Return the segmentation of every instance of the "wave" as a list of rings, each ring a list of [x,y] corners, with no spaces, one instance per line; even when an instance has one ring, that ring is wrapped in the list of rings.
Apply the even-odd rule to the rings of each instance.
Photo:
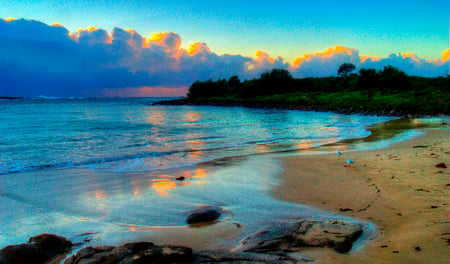
[[[142,159],[153,157],[161,157],[168,156],[176,154],[184,154],[200,152],[216,151],[219,150],[227,149],[230,147],[216,147],[218,148],[200,149],[194,149],[162,152],[140,153],[112,157],[104,158],[97,158],[76,162],[65,162],[49,164],[43,164],[27,166],[17,166],[5,170],[4,168],[0,167],[0,175],[2,175],[14,173],[31,172],[48,169],[67,168],[83,167],[87,167],[95,165],[131,160]]]
[[[311,140],[311,138],[305,137],[284,137],[280,138],[275,138],[267,140],[250,141],[237,144],[199,149],[186,149],[169,151],[155,152],[145,152],[102,158],[96,158],[74,162],[59,162],[50,164],[28,165],[21,166],[17,165],[11,168],[0,167],[0,175],[14,173],[31,172],[48,169],[87,167],[95,169],[99,165],[104,165],[110,163],[126,161],[139,161],[134,163],[143,163],[140,160],[148,158],[162,158],[167,157],[167,161],[170,161],[170,157],[174,155],[182,155],[174,158],[183,166],[206,162],[217,159],[224,158],[231,156],[236,156],[257,154],[261,154],[261,151],[256,151],[252,148],[262,145],[274,145],[278,146],[269,150],[268,148],[264,153],[273,153],[281,151],[302,149],[294,144],[291,146],[284,146],[280,148],[278,145],[294,141]],[[201,155],[201,158],[192,161],[188,160],[183,163],[179,159],[194,153],[197,157]],[[154,170],[165,168],[178,167],[180,164],[170,164],[166,162],[164,167],[151,169]],[[122,167],[116,172],[122,172],[133,166],[129,164],[122,164]],[[322,145],[321,138],[315,138],[317,145]],[[204,140],[215,137],[203,137]],[[136,143],[125,147],[136,146]],[[332,141],[340,140],[336,138]]]

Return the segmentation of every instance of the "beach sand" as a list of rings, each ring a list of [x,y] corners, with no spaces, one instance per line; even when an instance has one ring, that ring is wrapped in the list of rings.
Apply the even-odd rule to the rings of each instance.
[[[363,151],[344,152],[342,156],[331,154],[280,157],[285,170],[281,177],[281,184],[272,194],[278,199],[315,206],[328,211],[353,217],[374,223],[378,229],[376,237],[356,252],[340,254],[328,249],[305,249],[305,255],[317,260],[317,263],[449,263],[449,169],[436,167],[440,162],[449,166],[449,128],[424,130],[424,136],[399,143],[386,149]],[[355,164],[347,165],[346,158],[353,160]]]

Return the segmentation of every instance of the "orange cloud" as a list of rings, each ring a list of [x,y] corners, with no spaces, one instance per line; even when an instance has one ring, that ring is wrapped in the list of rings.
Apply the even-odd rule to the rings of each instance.
[[[6,22],[10,22],[18,19],[14,18],[15,17],[9,17],[4,19],[2,19]]]
[[[324,52],[318,52],[314,53],[314,56],[326,57],[330,57],[332,56],[336,53],[345,53],[350,56],[351,54],[352,56],[352,51],[356,51],[357,50],[338,45],[333,48],[329,48]],[[307,54],[304,56],[309,57],[313,56],[311,55],[313,54]]]
[[[276,62],[275,61],[274,58],[269,56],[269,54],[260,50],[258,50],[257,49],[256,54],[257,59],[263,60],[267,59],[268,60],[272,63]]]
[[[416,62],[419,62],[419,60],[417,56],[417,55],[412,52],[408,52],[404,53],[401,53],[402,58],[405,58],[403,59],[409,58]]]
[[[377,56],[370,56],[360,55],[361,62],[364,62],[368,60],[369,59],[373,61],[378,61],[381,59]]]
[[[86,31],[90,33],[99,29],[93,26],[89,26],[87,29],[83,29],[81,28],[76,31],[78,33],[82,33],[80,32]]]
[[[211,52],[209,48],[205,43],[199,42],[194,42],[196,43],[192,43],[187,49],[186,52],[190,55],[192,56],[201,53],[209,53]]]
[[[63,25],[59,22],[53,22],[55,23],[51,24],[51,26],[56,27],[63,27]]]
[[[349,56],[351,56],[358,53],[359,52],[355,49],[337,45],[335,47],[331,48],[329,48],[323,52],[316,52],[313,54],[304,54],[303,57],[300,57],[294,60],[292,64],[293,67],[296,68],[306,61],[310,61],[311,59],[319,57],[320,58],[326,59],[331,58],[336,54],[344,53]],[[365,55],[365,59],[371,58],[372,57],[366,56]]]
[[[445,62],[450,60],[450,49],[445,50],[442,54],[442,61]]]
[[[181,38],[178,34],[171,32],[158,32],[156,33],[152,33],[149,38],[144,38],[144,47],[148,48],[153,44],[154,44],[161,47],[165,49],[165,51],[174,55],[175,56],[178,52],[179,54],[181,43]]]

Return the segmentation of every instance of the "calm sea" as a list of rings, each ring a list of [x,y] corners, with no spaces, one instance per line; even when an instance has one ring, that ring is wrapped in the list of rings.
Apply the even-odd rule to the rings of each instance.
[[[110,99],[42,99],[0,100],[0,175],[21,172],[27,172],[52,168],[85,167],[101,171],[150,171],[198,163],[223,157],[308,148],[344,139],[366,137],[369,133],[364,126],[391,119],[387,117],[367,116],[298,111],[198,106],[151,106],[152,102],[161,99],[147,98]]]
[[[153,102],[160,99],[146,98],[57,99],[29,99],[0,100],[0,247],[26,241],[30,236],[45,232],[55,233],[93,244],[118,244],[125,241],[154,240],[156,235],[177,228],[193,232],[185,223],[187,212],[201,205],[214,205],[223,207],[226,211],[221,223],[208,229],[216,238],[217,228],[234,231],[233,242],[269,223],[302,217],[339,217],[310,207],[274,200],[269,194],[276,184],[282,169],[275,159],[265,155],[254,155],[288,150],[309,149],[344,139],[366,137],[369,133],[365,126],[393,119],[383,117],[266,109],[253,109],[236,107],[184,106],[152,106]],[[198,164],[236,155],[239,162],[213,168]],[[235,223],[242,226],[237,232]],[[182,175],[185,181],[176,181]],[[171,237],[164,233],[162,237]]]

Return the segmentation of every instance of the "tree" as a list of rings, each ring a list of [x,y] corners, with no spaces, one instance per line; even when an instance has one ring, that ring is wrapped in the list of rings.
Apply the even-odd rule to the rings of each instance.
[[[358,90],[365,91],[367,92],[367,97],[370,99],[374,94],[379,85],[379,76],[376,70],[374,69],[367,69],[361,68],[359,72],[359,77],[356,85]]]
[[[344,77],[348,76],[348,75],[356,69],[355,65],[351,63],[344,63],[339,66],[337,74]]]
[[[406,74],[402,71],[397,68],[390,65],[386,65],[380,73],[380,80],[385,92],[390,93],[397,91],[408,90],[411,88],[411,84],[410,80]]]
[[[262,94],[271,94],[284,93],[290,91],[293,78],[291,74],[288,70],[284,69],[273,69],[269,72],[266,72],[262,74],[259,80],[260,92]]]
[[[238,76],[233,76],[229,78],[228,83],[228,87],[231,93],[235,93],[239,90],[241,86],[241,82]]]

